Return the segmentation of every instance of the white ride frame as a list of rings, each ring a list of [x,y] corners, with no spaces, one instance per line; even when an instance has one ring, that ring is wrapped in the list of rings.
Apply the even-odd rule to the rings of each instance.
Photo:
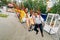
[[[58,30],[60,26],[60,23],[59,14],[56,14],[48,13],[48,15],[45,23],[44,30],[48,32],[49,34],[53,34],[57,33]]]

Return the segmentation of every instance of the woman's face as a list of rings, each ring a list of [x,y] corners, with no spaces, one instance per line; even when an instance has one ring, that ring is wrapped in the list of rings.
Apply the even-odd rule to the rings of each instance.
[[[28,12],[28,8],[27,9],[26,7],[25,12]]]
[[[36,16],[39,14],[35,13],[35,17]]]
[[[31,14],[35,15],[34,12]]]

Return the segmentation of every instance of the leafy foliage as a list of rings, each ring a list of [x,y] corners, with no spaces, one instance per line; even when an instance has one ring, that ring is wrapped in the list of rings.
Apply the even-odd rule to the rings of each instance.
[[[55,4],[52,8],[51,7],[50,13],[56,13],[60,14],[60,3]]]
[[[40,9],[42,13],[45,13],[46,9],[46,5],[44,5],[42,0],[37,0],[31,1],[33,0],[29,0],[25,2],[24,1],[24,6],[30,8],[28,9],[32,9],[36,10]]]
[[[7,0],[1,0],[0,5],[0,7],[8,4]]]

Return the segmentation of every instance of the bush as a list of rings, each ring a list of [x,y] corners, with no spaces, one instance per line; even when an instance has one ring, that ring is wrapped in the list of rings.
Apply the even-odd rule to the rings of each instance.
[[[9,16],[5,14],[0,14],[0,18],[1,17],[7,18]]]

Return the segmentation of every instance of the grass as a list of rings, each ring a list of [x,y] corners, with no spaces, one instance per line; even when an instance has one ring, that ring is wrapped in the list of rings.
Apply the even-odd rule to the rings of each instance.
[[[0,14],[0,17],[7,18],[9,16],[5,14]]]

